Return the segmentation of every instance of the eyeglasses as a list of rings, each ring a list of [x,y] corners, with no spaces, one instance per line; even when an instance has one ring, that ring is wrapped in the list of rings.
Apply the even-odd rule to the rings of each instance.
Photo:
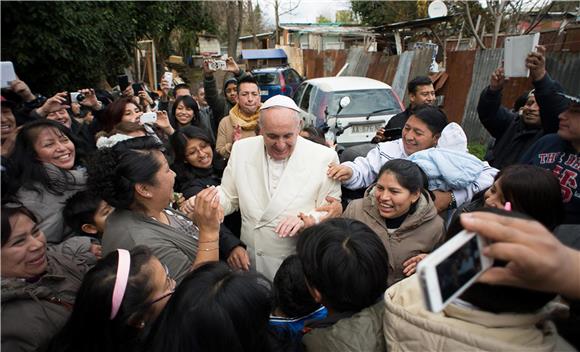
[[[171,287],[171,290],[168,292],[155,299],[150,302],[146,303],[145,306],[151,306],[160,301],[172,295],[175,291],[174,281],[173,280],[170,275],[168,267],[164,264],[163,265],[164,269],[166,273],[166,282],[167,286]]]

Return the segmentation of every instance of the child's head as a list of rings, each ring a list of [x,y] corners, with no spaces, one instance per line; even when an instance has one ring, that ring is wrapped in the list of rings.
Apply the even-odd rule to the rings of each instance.
[[[365,224],[356,220],[339,218],[329,220],[306,229],[299,238],[297,245],[297,252],[303,267],[304,274],[314,299],[328,308],[330,312],[356,312],[374,304],[387,288],[387,280],[389,263],[386,249],[377,235]]]
[[[497,208],[504,209],[506,202],[510,202],[513,210],[521,212],[528,215],[537,220],[550,229],[554,229],[562,220],[564,214],[563,203],[560,185],[558,180],[551,171],[536,166],[528,165],[511,165],[500,171],[496,176],[494,184],[485,192],[484,198],[486,207]]]
[[[297,255],[291,255],[285,259],[275,275],[273,283],[273,296],[274,314],[290,318],[296,318],[305,316],[311,313],[320,307],[320,304],[316,302],[310,294],[307,286],[301,262]]]
[[[107,216],[115,209],[99,197],[88,190],[77,193],[68,199],[63,212],[66,224],[76,233],[96,237],[100,237],[104,232]]]

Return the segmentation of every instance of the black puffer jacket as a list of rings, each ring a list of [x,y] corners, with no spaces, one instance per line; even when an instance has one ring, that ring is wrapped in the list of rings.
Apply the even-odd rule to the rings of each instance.
[[[486,129],[496,140],[495,145],[486,157],[486,161],[492,166],[498,169],[517,163],[528,148],[544,134],[542,127],[532,127],[525,125],[519,115],[500,105],[502,96],[501,91],[494,91],[487,87],[481,94],[477,109],[480,121]]]

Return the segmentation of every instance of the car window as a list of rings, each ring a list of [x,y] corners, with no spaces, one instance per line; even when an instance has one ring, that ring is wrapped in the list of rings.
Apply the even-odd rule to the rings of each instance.
[[[278,73],[263,72],[261,73],[253,73],[254,77],[260,86],[263,85],[275,85],[280,84],[279,76]]]
[[[346,91],[336,92],[332,92],[328,100],[328,111],[329,115],[336,115],[339,107],[340,99],[345,96],[350,96],[350,104],[341,110],[339,116],[358,115],[371,113],[371,112],[385,109],[384,114],[392,114],[401,112],[400,106],[391,89],[370,89],[368,90]]]
[[[293,96],[293,99],[298,106],[300,105],[300,99],[305,89],[308,84],[306,83],[304,83],[300,85]]]
[[[310,101],[312,88],[313,86],[309,84],[306,88],[302,99],[300,103],[300,108],[304,110],[305,111],[309,111]]]
[[[286,71],[287,77],[287,82],[290,83],[299,83],[300,81],[300,77],[297,73],[297,72],[291,69],[291,70]]]

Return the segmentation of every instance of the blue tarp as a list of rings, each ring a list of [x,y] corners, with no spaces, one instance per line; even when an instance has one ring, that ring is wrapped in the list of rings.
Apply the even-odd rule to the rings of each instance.
[[[283,49],[256,49],[254,50],[242,50],[241,54],[242,58],[246,60],[251,59],[249,60],[256,59],[287,59],[287,56]]]

